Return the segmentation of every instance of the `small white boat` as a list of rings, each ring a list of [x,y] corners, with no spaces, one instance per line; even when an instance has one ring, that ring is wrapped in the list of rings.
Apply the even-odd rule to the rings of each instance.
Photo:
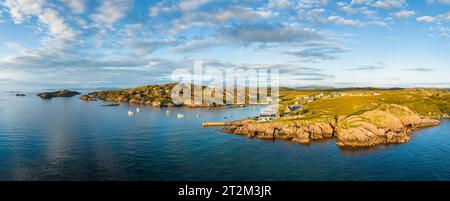
[[[177,118],[180,119],[184,118],[184,114],[177,114]]]
[[[136,113],[139,113],[140,112],[140,108],[136,108]]]
[[[131,111],[128,111],[128,116],[132,116],[136,114],[135,113]]]
[[[169,110],[166,111],[166,116],[170,116],[172,112]]]

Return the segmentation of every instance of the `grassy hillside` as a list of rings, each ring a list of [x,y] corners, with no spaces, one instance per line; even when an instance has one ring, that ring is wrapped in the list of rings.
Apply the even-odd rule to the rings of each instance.
[[[337,116],[344,115],[352,115],[375,109],[384,104],[396,104],[406,106],[415,112],[423,116],[435,118],[441,118],[445,115],[450,114],[450,92],[446,90],[432,89],[402,89],[398,90],[355,89],[346,91],[339,90],[317,91],[313,90],[309,91],[281,91],[281,103],[280,112],[285,112],[287,105],[293,105],[297,102],[301,103],[304,110],[291,112],[286,115],[302,114],[306,117],[319,117],[325,115]],[[308,103],[304,97],[313,96],[321,93],[324,93],[325,98],[317,98],[312,102]],[[345,94],[345,96],[337,97],[326,97],[334,93]]]

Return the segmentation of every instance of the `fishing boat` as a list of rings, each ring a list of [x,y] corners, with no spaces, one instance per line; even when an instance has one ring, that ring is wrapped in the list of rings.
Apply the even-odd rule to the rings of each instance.
[[[136,114],[135,113],[129,110],[128,112],[128,116],[132,116]]]
[[[177,114],[177,118],[180,119],[184,118],[184,114]]]

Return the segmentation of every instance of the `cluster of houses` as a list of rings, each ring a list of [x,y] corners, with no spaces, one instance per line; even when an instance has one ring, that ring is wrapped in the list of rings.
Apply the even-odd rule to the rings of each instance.
[[[338,97],[354,97],[373,96],[377,96],[381,95],[381,94],[377,92],[369,93],[353,93],[335,92],[324,94],[326,93],[321,92],[321,93],[310,96],[303,97],[303,100],[297,102],[296,101],[294,105],[288,105],[284,113],[287,113],[305,110],[302,108],[302,104],[307,103],[311,103],[317,100],[322,99],[330,99]],[[277,110],[275,109],[269,109],[271,110],[266,110],[261,113],[260,116],[254,118],[257,120],[261,122],[265,122],[270,121],[276,119],[277,115]],[[302,98],[298,98],[296,99],[300,99]]]
[[[381,94],[377,92],[371,93],[350,93],[338,92],[334,92],[326,94],[322,92],[321,93],[310,96],[305,96],[302,101],[297,102],[296,101],[294,105],[287,106],[285,113],[294,112],[294,111],[303,110],[302,106],[302,102],[305,103],[311,103],[317,100],[322,99],[330,99],[338,97],[353,97],[372,96],[377,96],[381,95]],[[296,98],[299,99],[301,98]]]
[[[377,92],[371,93],[349,93],[337,92],[333,92],[328,94],[324,94],[323,92],[320,93],[312,96],[308,96],[304,97],[305,102],[307,103],[311,103],[319,99],[329,99],[339,97],[355,97],[372,96],[377,96],[381,95],[381,94]]]
[[[285,111],[285,113],[288,113],[300,110],[303,110],[301,103],[302,102],[295,102],[295,104],[293,105],[287,106],[287,107]]]
[[[271,121],[277,118],[278,109],[279,108],[274,106],[262,111],[259,116],[255,117],[255,121],[256,120],[260,122],[266,122]]]
[[[276,119],[276,112],[274,111],[265,111],[260,114],[260,116],[256,119],[260,122],[266,122]]]

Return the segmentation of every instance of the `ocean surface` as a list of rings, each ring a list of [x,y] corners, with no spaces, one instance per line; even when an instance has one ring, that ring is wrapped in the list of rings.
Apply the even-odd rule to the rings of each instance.
[[[178,108],[157,108],[123,104],[118,107],[100,107],[105,102],[81,102],[78,97],[43,100],[29,92],[26,97],[16,97],[14,93],[0,93],[0,180],[303,180],[450,180],[450,121],[445,121],[439,126],[422,130],[414,133],[410,143],[363,149],[341,149],[336,146],[334,140],[315,142],[307,146],[285,141],[268,141],[248,138],[221,132],[220,128],[203,128],[200,124],[204,121],[223,121],[258,115],[262,107],[200,109]],[[126,114],[130,110],[135,111],[138,106],[142,110],[131,118]],[[184,119],[178,119],[176,114],[184,114]],[[166,114],[166,110],[172,110],[171,116]]]

